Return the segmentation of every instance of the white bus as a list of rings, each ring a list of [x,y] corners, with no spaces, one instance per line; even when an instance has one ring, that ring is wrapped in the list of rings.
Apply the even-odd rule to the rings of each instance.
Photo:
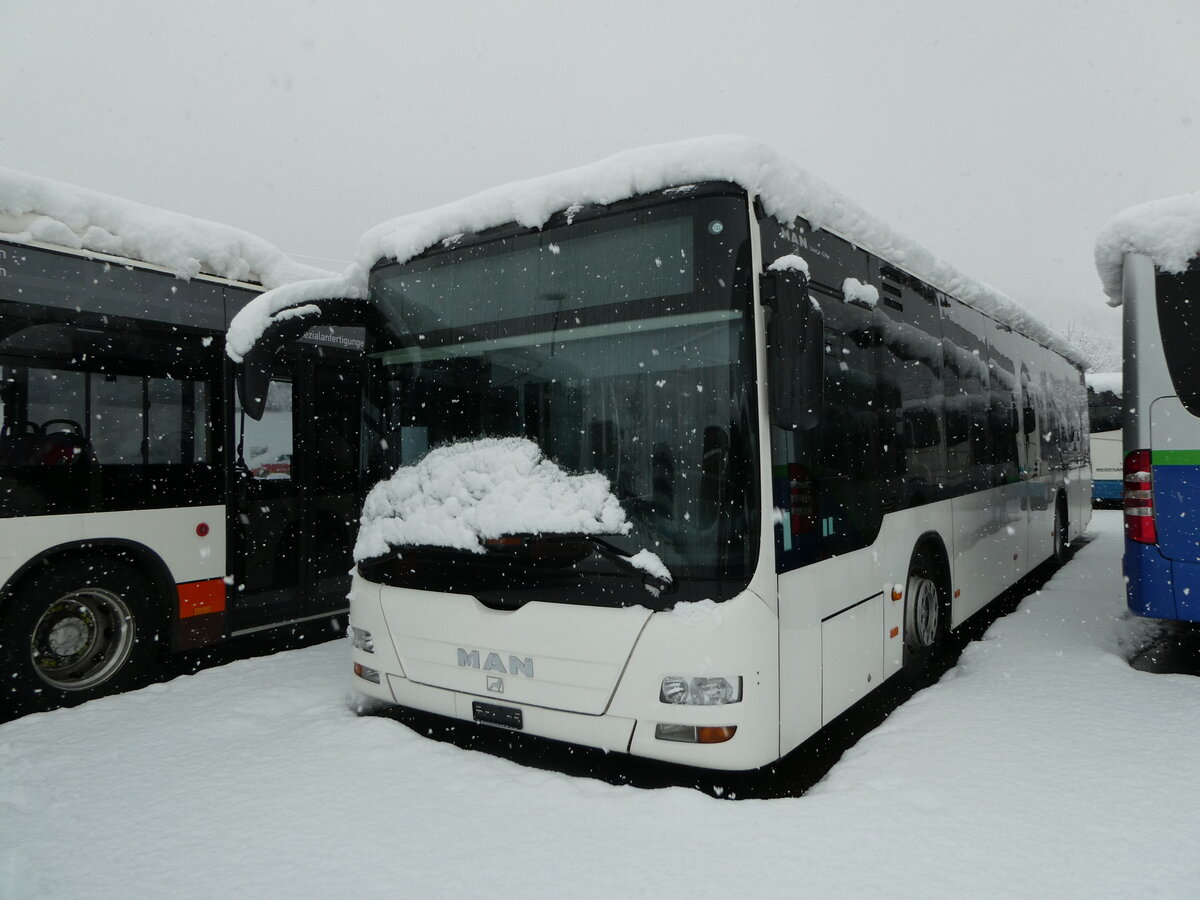
[[[145,675],[163,651],[198,648],[236,635],[343,610],[359,496],[356,453],[337,451],[357,443],[359,350],[345,333],[315,335],[275,361],[267,414],[241,433],[234,397],[233,367],[222,352],[228,320],[263,289],[257,278],[276,285],[325,274],[293,261],[248,233],[0,168],[0,683],[0,718],[80,701],[124,688]]]
[[[1087,375],[1090,439],[1090,453],[1093,477],[1093,506],[1100,508],[1115,508],[1121,506],[1123,453],[1122,448],[1122,377],[1120,372],[1112,373],[1091,373]]]
[[[1200,622],[1200,464],[1200,368],[1197,364],[1200,328],[1200,192],[1196,192],[1142,204],[1118,214],[1097,240],[1096,261],[1106,291],[1113,302],[1123,305],[1123,501],[1125,520],[1124,571],[1129,609],[1137,615],[1170,620]]]
[[[929,659],[946,634],[1082,532],[1091,516],[1082,359],[1003,296],[962,276],[801,170],[753,141],[716,138],[638,151],[383,225],[366,235],[345,294],[370,297],[362,455],[367,483],[379,482],[366,501],[350,607],[357,689],[381,701],[594,747],[715,769],[755,768],[783,756],[904,667]],[[317,298],[294,293],[262,298],[253,330],[268,328],[266,310]]]

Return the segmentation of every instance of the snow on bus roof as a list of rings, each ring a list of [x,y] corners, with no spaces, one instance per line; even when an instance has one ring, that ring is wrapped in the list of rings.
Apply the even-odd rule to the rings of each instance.
[[[156,208],[84,188],[0,166],[0,237],[17,242],[37,241],[67,248],[107,254],[159,266],[186,280],[202,273],[239,281],[255,282],[271,288],[306,279],[327,278],[333,273],[299,263],[262,238],[236,228]]]
[[[1122,301],[1122,265],[1125,253],[1139,253],[1150,257],[1158,269],[1178,275],[1186,270],[1190,261],[1200,255],[1200,191],[1156,200],[1134,206],[1116,215],[1098,235],[1095,247],[1096,266],[1111,306],[1119,306]]]
[[[1087,386],[1097,393],[1108,392],[1121,395],[1123,387],[1123,372],[1086,373],[1085,377]]]
[[[538,229],[555,213],[589,204],[608,204],[644,193],[705,181],[731,181],[758,196],[766,212],[786,225],[803,216],[813,227],[831,230],[921,279],[1070,358],[1075,363],[1086,366],[1086,358],[1059,335],[1003,293],[969,277],[899,233],[810,173],[756,140],[738,136],[714,136],[625,151],[582,167],[497,187],[447,205],[390,220],[370,229],[361,239],[353,262],[340,277],[321,284],[290,285],[257,298],[238,315],[229,331],[227,346],[230,356],[239,360],[266,328],[275,312],[297,304],[333,296],[360,298],[366,296],[368,272],[377,261],[390,258],[403,263],[447,238],[513,222]]]

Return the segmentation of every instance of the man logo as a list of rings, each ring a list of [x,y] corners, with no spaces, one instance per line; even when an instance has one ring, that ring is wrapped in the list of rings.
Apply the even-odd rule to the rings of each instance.
[[[503,693],[504,689],[504,678],[497,676],[487,676],[487,690],[490,692],[499,693]]]
[[[534,678],[534,661],[529,657],[523,658],[513,655],[509,655],[507,669],[499,654],[489,651],[481,666],[481,651],[457,648],[457,666],[462,667],[479,669],[504,675],[523,676],[529,678]]]

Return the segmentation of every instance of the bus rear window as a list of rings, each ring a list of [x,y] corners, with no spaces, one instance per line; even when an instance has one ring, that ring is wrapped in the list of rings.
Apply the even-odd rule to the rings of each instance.
[[[1157,307],[1164,354],[1173,386],[1181,401],[1192,415],[1200,417],[1200,266],[1194,263],[1187,272],[1177,275],[1159,272],[1156,279]]]

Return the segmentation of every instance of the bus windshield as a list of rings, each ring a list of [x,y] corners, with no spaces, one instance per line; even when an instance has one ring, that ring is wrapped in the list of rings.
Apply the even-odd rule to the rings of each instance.
[[[721,581],[747,578],[755,561],[758,520],[748,217],[745,197],[693,195],[604,215],[560,217],[538,232],[516,230],[431,253],[410,263],[382,265],[372,274],[371,301],[386,325],[370,355],[363,458],[370,482],[385,478],[436,446],[485,437],[521,436],[535,441],[549,458],[568,471],[604,473],[624,509],[632,530],[605,540],[626,554],[649,548],[679,580]],[[727,594],[709,584],[707,596]]]

